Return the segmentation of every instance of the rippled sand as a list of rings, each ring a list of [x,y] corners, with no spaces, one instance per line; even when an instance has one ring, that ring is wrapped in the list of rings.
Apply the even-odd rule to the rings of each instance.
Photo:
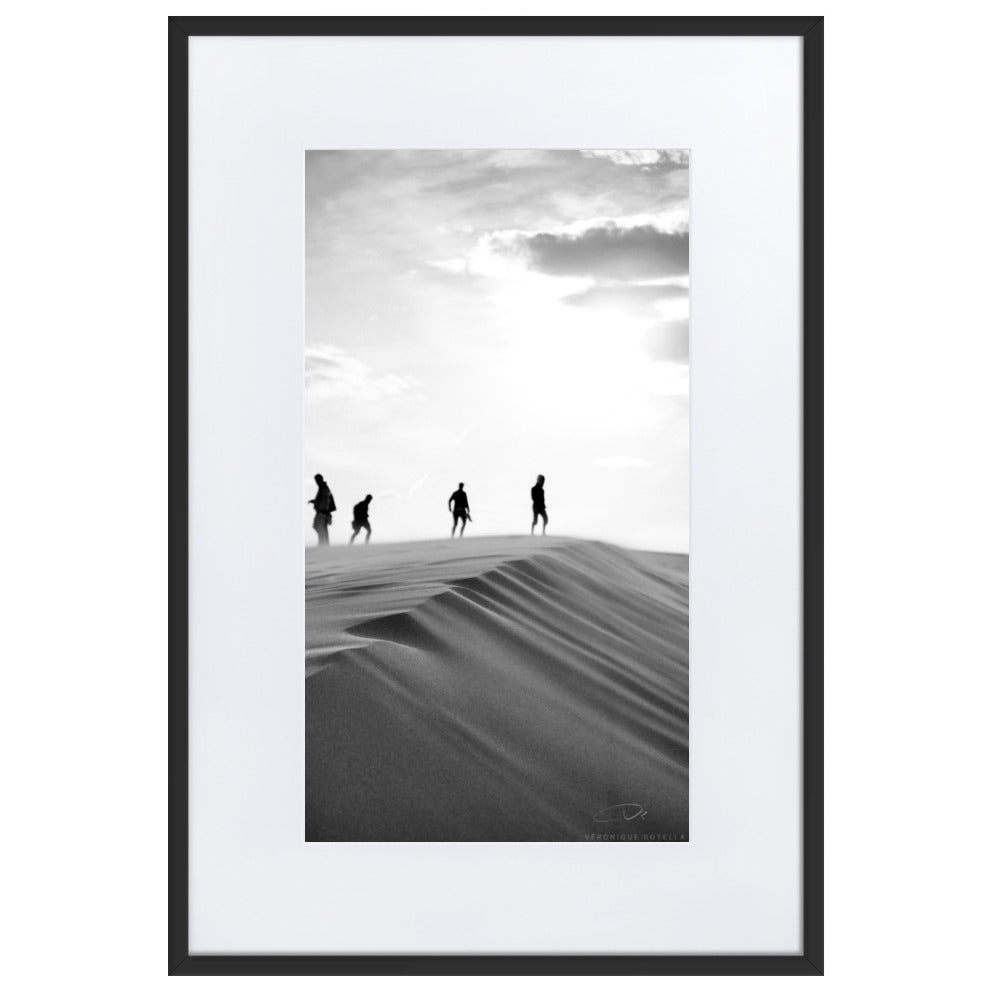
[[[497,537],[308,550],[306,560],[305,839],[321,841],[686,839],[688,830],[688,556],[630,551],[601,543],[557,538]]]

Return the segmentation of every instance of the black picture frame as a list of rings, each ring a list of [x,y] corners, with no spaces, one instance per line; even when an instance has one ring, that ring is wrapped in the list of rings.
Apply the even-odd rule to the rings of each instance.
[[[170,17],[169,22],[169,566],[169,752],[168,967],[170,975],[823,975],[823,87],[823,17]],[[188,322],[188,38],[213,35],[242,36],[797,36],[803,40],[802,199],[803,328],[802,355],[802,616],[802,745],[803,941],[800,955],[443,955],[190,955],[188,943]]]

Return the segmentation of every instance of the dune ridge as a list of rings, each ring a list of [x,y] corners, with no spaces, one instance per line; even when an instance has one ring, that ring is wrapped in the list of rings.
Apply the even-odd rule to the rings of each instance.
[[[688,818],[688,556],[638,552],[586,540],[517,537],[309,550],[306,571],[306,840],[501,840],[686,839]]]

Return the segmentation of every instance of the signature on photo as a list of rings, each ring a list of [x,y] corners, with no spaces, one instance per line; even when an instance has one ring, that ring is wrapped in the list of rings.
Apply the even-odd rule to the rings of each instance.
[[[648,813],[640,803],[624,803],[607,807],[594,815],[593,819],[597,822],[607,823],[624,821],[629,822],[635,819],[645,817]]]

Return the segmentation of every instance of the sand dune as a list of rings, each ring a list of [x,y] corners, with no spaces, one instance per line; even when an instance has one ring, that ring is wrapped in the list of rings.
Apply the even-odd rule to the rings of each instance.
[[[600,543],[557,538],[501,537],[308,550],[306,560],[306,840],[488,840],[687,839],[688,824],[688,556],[635,552]]]

